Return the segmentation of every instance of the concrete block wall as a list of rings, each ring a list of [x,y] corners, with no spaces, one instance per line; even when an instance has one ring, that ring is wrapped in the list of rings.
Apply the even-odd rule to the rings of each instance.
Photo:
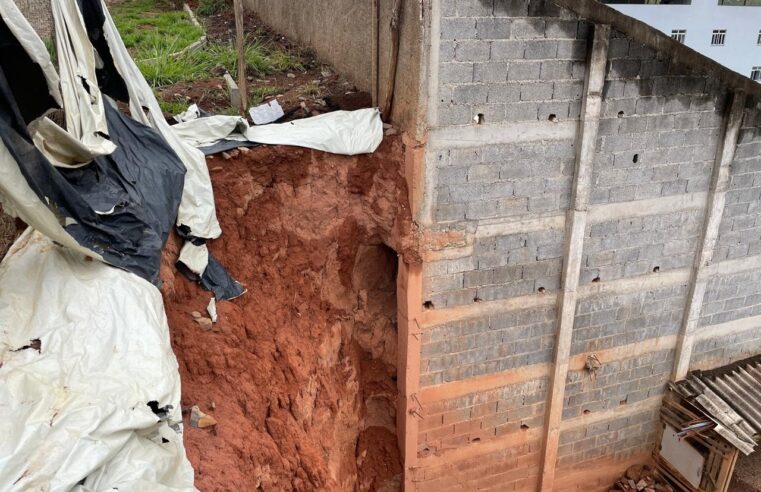
[[[536,391],[526,391],[532,422],[521,429],[526,405],[501,406],[499,394],[529,387],[548,397],[554,390],[548,379],[553,369],[571,203],[578,149],[592,23],[547,1],[523,0],[439,0],[433,10],[432,47],[424,199],[418,219],[430,238],[423,264],[419,394],[421,403],[413,482],[417,490],[433,490],[453,483],[463,490],[527,490],[537,488],[543,469],[535,453],[545,444],[549,400],[535,401]],[[690,368],[713,368],[761,352],[761,229],[761,119],[757,97],[748,97],[736,148],[716,244],[707,242],[704,232],[717,193],[710,187],[723,143],[733,92],[719,76],[686,66],[613,28],[609,40],[597,135],[592,145],[590,198],[581,247],[582,256],[571,336],[569,370],[564,382],[557,456],[552,465],[565,472],[555,475],[554,490],[607,490],[614,477],[632,463],[647,461],[655,443],[659,407],[667,383],[687,349]],[[706,281],[702,312],[693,325],[686,313],[697,277]],[[585,366],[591,354],[602,363],[593,375]],[[697,262],[696,257],[704,249],[713,250],[706,264]]]

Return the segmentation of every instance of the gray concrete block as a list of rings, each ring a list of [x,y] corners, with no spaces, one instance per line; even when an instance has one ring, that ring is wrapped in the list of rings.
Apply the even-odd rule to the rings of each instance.
[[[487,17],[492,15],[494,9],[492,0],[480,0],[476,1],[470,0],[456,0],[457,14],[461,17]]]
[[[443,84],[457,84],[470,83],[474,81],[474,64],[471,62],[462,63],[458,62],[447,62],[439,65],[439,82]]]
[[[552,40],[536,40],[525,44],[524,57],[526,59],[551,59],[557,57],[558,41]]]
[[[477,34],[476,27],[476,20],[472,18],[441,18],[441,39],[447,40],[448,39],[462,40],[467,39],[475,39]]]
[[[511,24],[510,20],[502,18],[478,18],[476,24],[478,39],[506,39],[510,38],[511,32]]]
[[[489,60],[490,56],[491,45],[489,41],[475,40],[468,41],[457,41],[455,49],[455,60],[465,62],[472,61],[484,61]]]
[[[516,39],[528,39],[532,40],[544,38],[545,36],[545,19],[529,18],[527,19],[514,19],[512,29],[513,37]]]
[[[490,103],[508,103],[520,101],[520,93],[521,89],[520,85],[514,84],[488,84],[487,91],[487,101]],[[506,109],[508,119],[510,119],[511,110],[514,105],[509,105]]]
[[[518,60],[523,58],[525,47],[525,43],[521,41],[509,40],[496,40],[491,42],[491,60],[503,61]]]
[[[511,81],[518,80],[537,80],[540,78],[542,62],[538,61],[514,61],[509,63],[507,70],[507,80]]]
[[[550,60],[541,62],[541,73],[540,78],[543,80],[552,80],[571,79],[573,72],[573,62],[562,60]]]
[[[536,83],[525,83],[520,85],[520,97],[521,101],[543,101],[552,99],[553,89],[553,82],[538,82]]]
[[[505,62],[501,62],[489,61],[491,62],[480,63],[476,63],[474,69],[473,80],[476,82],[507,82],[508,64]]]

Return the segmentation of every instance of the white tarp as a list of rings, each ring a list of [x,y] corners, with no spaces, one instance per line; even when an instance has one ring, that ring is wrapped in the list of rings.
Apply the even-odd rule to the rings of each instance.
[[[171,127],[179,138],[191,145],[201,147],[212,145],[221,140],[233,140],[266,144],[299,146],[344,155],[356,155],[374,152],[383,140],[383,126],[379,111],[374,108],[351,111],[337,111],[313,117],[277,124],[272,124],[250,127],[242,117],[221,115],[193,119],[179,123]]]
[[[133,274],[93,261],[86,261],[83,255],[53,244],[48,238],[29,229],[17,241],[0,266],[0,416],[0,491],[44,490],[49,491],[193,491],[193,471],[185,456],[181,435],[169,425],[181,422],[179,371],[171,347],[161,294],[153,285]],[[167,420],[160,420],[146,404],[156,400],[158,407],[173,406]],[[33,340],[39,340],[39,351],[29,346]]]
[[[216,214],[213,192],[205,157],[199,150],[177,138],[166,121],[151,88],[128,52],[114,24],[106,4],[102,2],[105,19],[104,32],[116,68],[126,84],[130,100],[130,114],[134,119],[159,131],[185,165],[186,171],[183,195],[178,214],[177,225],[188,226],[195,237],[211,239],[218,237],[221,231]]]

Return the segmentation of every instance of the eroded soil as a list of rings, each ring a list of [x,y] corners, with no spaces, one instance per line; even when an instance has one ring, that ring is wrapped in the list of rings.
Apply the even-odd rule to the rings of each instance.
[[[201,491],[271,490],[399,490],[402,470],[395,431],[397,333],[395,283],[397,252],[408,262],[416,261],[402,165],[403,148],[399,139],[387,138],[375,155],[346,157],[290,147],[257,147],[226,161],[219,157],[208,159],[223,236],[211,243],[211,251],[248,290],[244,297],[218,304],[219,320],[208,332],[192,319],[193,310],[204,314],[211,294],[183,278],[172,266],[180,243],[173,237],[166,248],[162,288],[174,346],[180,366],[183,408],[197,404],[219,422],[206,430],[185,426],[185,444],[196,473],[196,485]]]

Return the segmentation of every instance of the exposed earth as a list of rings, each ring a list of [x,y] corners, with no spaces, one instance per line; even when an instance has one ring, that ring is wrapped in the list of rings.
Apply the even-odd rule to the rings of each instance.
[[[392,136],[372,155],[348,157],[289,147],[255,147],[228,160],[217,157],[208,159],[223,236],[211,243],[211,251],[249,291],[240,298],[218,304],[219,320],[208,332],[191,316],[194,311],[204,314],[211,294],[181,276],[173,266],[180,244],[174,236],[166,247],[162,288],[174,346],[180,366],[183,409],[196,405],[219,421],[216,426],[203,429],[186,426],[185,444],[196,473],[196,487],[205,492],[235,490],[374,490],[399,490],[402,471],[395,430],[396,386],[396,275],[397,253],[410,262],[417,261],[403,175],[403,143]]]

